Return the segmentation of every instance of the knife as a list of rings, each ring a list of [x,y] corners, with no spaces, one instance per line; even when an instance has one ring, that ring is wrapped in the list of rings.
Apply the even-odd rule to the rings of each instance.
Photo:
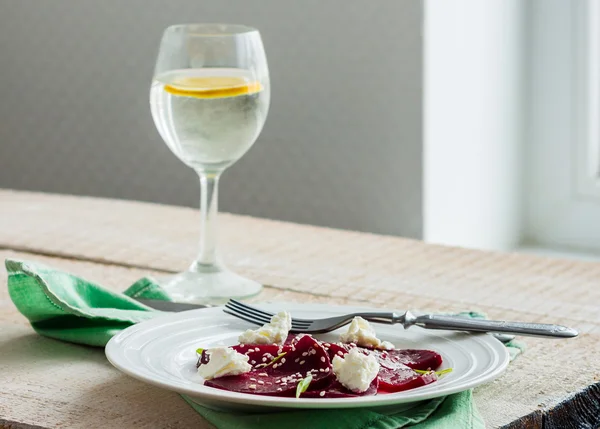
[[[207,305],[190,303],[184,303],[174,302],[162,300],[149,299],[133,298],[137,301],[147,306],[157,310],[169,312],[179,312],[196,309],[207,308],[212,307],[211,305]]]

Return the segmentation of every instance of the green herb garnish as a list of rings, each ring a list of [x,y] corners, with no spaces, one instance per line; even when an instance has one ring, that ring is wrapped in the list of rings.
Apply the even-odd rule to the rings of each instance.
[[[287,352],[283,352],[276,357],[267,365],[265,366],[269,366],[273,364],[279,360],[284,356],[288,353]]]
[[[446,368],[446,369],[438,371],[436,371],[436,375],[441,376],[439,375],[443,375],[449,373],[453,371],[453,368]]]
[[[453,368],[447,368],[439,371],[435,371],[436,376],[437,375],[438,376],[444,375],[453,371]],[[427,374],[434,371],[430,370],[420,370],[414,369],[415,372],[419,374]]]
[[[308,375],[308,376],[300,381],[297,386],[296,393],[296,398],[299,398],[301,394],[305,392],[308,388],[312,380],[312,375]]]
[[[285,356],[287,352],[285,352],[280,354],[267,364],[262,364],[256,365],[256,368],[265,368],[275,363],[279,360],[284,356]]]
[[[196,353],[199,353],[197,354],[202,355],[202,353],[203,353],[205,349],[201,348],[197,348],[199,349],[196,349]]]

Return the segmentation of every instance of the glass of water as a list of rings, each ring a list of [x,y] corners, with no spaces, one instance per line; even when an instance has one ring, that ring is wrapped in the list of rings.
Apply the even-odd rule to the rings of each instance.
[[[239,25],[217,24],[189,24],[171,26],[165,30],[160,47],[150,92],[151,111],[157,129],[171,151],[184,163],[196,171],[200,179],[201,195],[200,249],[198,257],[187,270],[165,280],[163,286],[176,302],[221,303],[230,298],[244,298],[258,294],[262,287],[259,283],[239,276],[225,267],[217,251],[217,207],[218,183],[221,173],[249,150],[259,135],[266,119],[270,99],[269,76],[266,58],[260,34],[256,29]]]

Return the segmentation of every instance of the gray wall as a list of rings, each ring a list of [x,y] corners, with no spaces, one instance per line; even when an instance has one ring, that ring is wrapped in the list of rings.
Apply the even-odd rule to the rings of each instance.
[[[199,189],[195,175],[175,158],[159,138],[149,114],[148,90],[161,31],[168,25],[181,22],[234,22],[257,26],[262,32],[272,75],[272,102],[267,124],[253,149],[222,177],[221,210],[292,221],[417,237],[421,237],[421,110],[422,4],[415,0],[309,0],[295,1],[269,0],[132,0],[47,0],[0,0],[0,187],[103,196],[197,206]]]

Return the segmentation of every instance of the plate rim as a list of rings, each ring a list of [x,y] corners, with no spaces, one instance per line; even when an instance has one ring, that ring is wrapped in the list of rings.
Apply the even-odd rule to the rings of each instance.
[[[434,390],[407,396],[397,396],[397,394],[390,394],[351,398],[293,398],[245,394],[238,392],[229,392],[224,390],[207,388],[207,391],[201,391],[151,378],[145,374],[132,370],[126,365],[120,364],[118,355],[122,347],[120,343],[139,331],[155,324],[160,320],[170,319],[177,320],[181,318],[193,319],[193,315],[197,313],[222,309],[222,306],[218,306],[165,314],[136,324],[128,327],[111,338],[105,348],[105,354],[109,362],[117,369],[127,375],[148,384],[152,385],[187,396],[194,401],[202,405],[202,400],[275,408],[302,409],[310,408],[315,409],[382,407],[423,401],[464,391],[486,383],[493,380],[502,374],[508,366],[510,359],[508,351],[502,343],[488,334],[463,334],[495,351],[499,358],[497,366],[478,378],[443,387],[442,391]],[[347,312],[381,310],[376,308],[365,306],[350,306],[322,304],[309,304],[285,302],[260,302],[257,306],[282,308],[291,307],[304,307],[306,311],[322,310]],[[422,330],[430,335],[443,337],[440,331]],[[413,330],[422,329],[414,326]],[[409,391],[397,392],[401,394]]]

